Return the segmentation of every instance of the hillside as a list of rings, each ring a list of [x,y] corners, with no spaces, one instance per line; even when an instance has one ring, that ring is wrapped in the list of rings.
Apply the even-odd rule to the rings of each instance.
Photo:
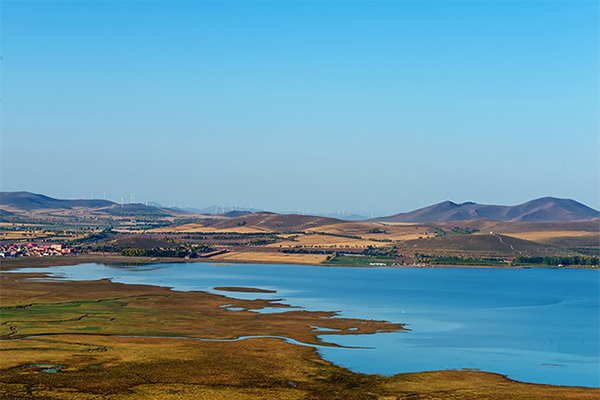
[[[371,220],[375,222],[388,222],[421,223],[456,221],[479,219],[487,219],[499,221],[522,222],[552,222],[585,221],[600,217],[600,212],[573,200],[545,197],[514,206],[483,205],[472,202],[459,204],[449,201],[444,202],[410,212]]]
[[[552,246],[542,244],[509,236],[494,234],[478,234],[474,235],[455,235],[440,237],[425,238],[406,241],[405,244],[406,248],[418,252],[438,251],[463,252],[467,252],[471,254],[494,256],[507,256],[511,257],[523,255],[523,256],[538,255],[551,255],[567,253],[568,251],[558,249]]]
[[[333,218],[291,214],[279,214],[267,212],[259,212],[232,218],[208,221],[204,222],[203,225],[215,229],[229,229],[241,227],[254,228],[264,231],[275,231],[280,232],[285,231],[289,232],[294,231],[301,231],[322,226],[340,223],[344,222]]]
[[[488,219],[471,219],[473,220],[450,221],[424,224],[425,225],[442,229],[447,230],[455,227],[477,229],[483,232],[487,232],[492,231],[496,233],[509,234],[532,232],[586,232],[593,233],[600,232],[600,219],[596,219],[585,221],[549,222],[522,222],[500,221]]]
[[[131,236],[116,239],[106,242],[105,245],[114,247],[120,250],[127,248],[152,249],[153,248],[163,248],[174,247],[174,245],[164,240],[157,239],[145,237]]]
[[[116,217],[138,217],[161,218],[169,217],[180,218],[201,217],[186,212],[152,206],[148,206],[139,203],[122,205],[108,200],[93,200],[81,199],[69,200],[52,198],[44,195],[25,192],[0,192],[0,216],[7,217],[37,218],[41,217],[64,218],[87,218]]]
[[[152,206],[146,206],[142,204],[128,204],[120,205],[114,204],[109,207],[103,210],[102,211],[109,215],[114,216],[149,216],[162,217],[178,215],[184,213],[176,211]]]
[[[52,198],[44,195],[25,192],[0,192],[0,207],[13,211],[26,211],[28,212],[49,209],[72,209],[77,207],[88,208],[98,208],[109,207],[117,204],[107,200],[65,200]]]
[[[232,210],[234,211],[229,211],[222,214],[220,214],[220,216],[228,218],[233,218],[240,217],[251,214],[251,212],[250,211],[236,210]]]

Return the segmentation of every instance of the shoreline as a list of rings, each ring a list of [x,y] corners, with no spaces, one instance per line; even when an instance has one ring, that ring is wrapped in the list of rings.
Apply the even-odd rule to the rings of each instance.
[[[199,258],[189,259],[162,257],[136,257],[108,254],[84,254],[86,255],[10,258],[0,259],[0,271],[8,271],[21,268],[31,268],[61,266],[91,263],[110,265],[146,265],[166,263],[203,263],[226,264],[260,264],[277,265],[281,264],[290,265],[301,265],[323,267],[366,268],[470,268],[493,269],[527,269],[536,268],[559,269],[576,269],[599,270],[596,266],[566,266],[558,267],[539,265],[507,266],[475,265],[450,265],[442,264],[422,266],[418,265],[392,265],[386,266],[331,264],[321,263],[299,262],[291,260],[273,261],[245,260],[221,258],[214,260],[210,258]]]

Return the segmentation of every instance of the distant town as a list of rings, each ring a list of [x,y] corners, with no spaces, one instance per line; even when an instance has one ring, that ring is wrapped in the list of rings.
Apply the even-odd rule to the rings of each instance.
[[[0,245],[0,257],[3,258],[30,257],[59,256],[72,254],[76,251],[71,248],[67,247],[63,244],[47,244],[39,245],[35,243],[25,243],[27,244],[22,244]]]

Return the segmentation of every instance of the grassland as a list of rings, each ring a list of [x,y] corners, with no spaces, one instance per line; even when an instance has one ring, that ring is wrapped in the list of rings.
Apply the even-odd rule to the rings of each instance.
[[[116,284],[108,281],[62,282],[44,282],[27,280],[32,276],[20,274],[4,274],[0,298],[2,305],[2,320],[0,336],[11,339],[43,334],[54,334],[89,333],[107,335],[183,336],[213,339],[232,339],[240,336],[267,335],[285,336],[305,343],[320,344],[310,326],[320,326],[336,330],[336,333],[369,333],[402,329],[401,325],[375,321],[359,321],[341,318],[330,318],[336,314],[331,312],[312,312],[292,310],[274,300],[240,300],[202,292],[179,292],[160,287]],[[252,312],[265,307],[281,308],[283,313],[268,313],[264,314]],[[233,312],[223,306],[230,306],[242,310]],[[108,291],[114,296],[108,297],[101,296]],[[236,318],[232,319],[232,312]]]
[[[317,265],[323,263],[326,259],[326,255],[312,254],[289,254],[278,252],[261,251],[261,249],[254,249],[247,251],[232,251],[219,255],[210,258],[211,261],[224,262],[253,263],[286,264],[300,264]]]
[[[337,335],[401,330],[403,326],[382,321],[369,321],[334,317],[335,313],[298,311],[266,300],[241,300],[200,292],[177,292],[164,288],[141,285],[126,285],[104,281],[31,281],[43,275],[5,273],[0,278],[2,285],[0,296],[2,318],[0,348],[1,395],[3,399],[166,399],[200,398],[207,399],[543,399],[598,399],[599,389],[560,387],[519,383],[499,375],[473,371],[446,371],[403,374],[387,377],[355,373],[322,360],[313,347],[290,344],[280,339],[264,337],[229,342],[186,339],[180,337],[226,339],[242,336],[285,336],[305,343],[323,345],[312,326],[334,329]],[[278,307],[287,312],[262,314],[251,311],[264,307]],[[236,307],[239,311],[228,310],[225,305]],[[248,291],[253,288],[225,288]]]
[[[77,256],[1,259],[0,270],[0,398],[12,399],[389,399],[599,399],[599,389],[559,387],[519,383],[495,374],[473,371],[436,371],[385,377],[355,373],[322,360],[314,347],[291,344],[270,335],[290,338],[311,345],[322,345],[313,326],[332,329],[335,334],[363,334],[404,329],[401,324],[340,318],[331,312],[305,312],[268,300],[241,300],[200,292],[177,292],[157,287],[106,282],[31,281],[43,275],[9,273],[14,268],[88,263],[133,264],[201,261],[366,266],[372,263],[414,263],[417,253],[443,257],[495,257],[500,260],[520,255],[598,254],[600,248],[599,223],[511,223],[483,220],[430,224],[344,222],[328,218],[261,213],[235,218],[174,216],[93,214],[62,215],[50,212],[30,216],[35,223],[0,223],[0,242],[69,242],[82,253]],[[204,259],[121,256],[122,248],[154,248],[174,245],[191,251],[203,245],[227,252]],[[479,229],[478,234],[435,237],[438,230],[451,231],[454,227]],[[262,288],[222,287],[222,292],[263,292]],[[282,312],[261,314],[253,311],[265,307],[279,307]],[[241,336],[259,336],[239,341],[203,341],[194,339],[234,339]],[[374,254],[391,252],[396,257],[382,257]],[[255,245],[256,240],[267,240],[269,244]],[[369,249],[373,254],[356,256]],[[298,253],[283,253],[288,249]]]
[[[368,246],[376,246],[380,244],[380,242],[367,239],[339,236],[327,235],[316,233],[312,234],[302,234],[296,235],[292,240],[288,241],[284,240],[280,242],[269,245],[269,247],[274,247],[291,248],[299,246],[305,247],[330,248],[364,248]]]
[[[42,241],[69,241],[83,238],[88,232],[84,231],[70,230],[64,230],[54,226],[48,226],[44,227],[21,225],[16,227],[5,225],[0,225],[0,241],[7,242],[12,242],[27,241],[31,242]]]
[[[509,235],[489,234],[473,234],[471,235],[454,235],[416,240],[406,241],[405,245],[409,248],[418,249],[421,251],[431,251],[462,254],[467,253],[473,256],[488,257],[513,257],[519,255],[560,255],[569,253],[568,249],[561,249],[531,241],[520,239]]]
[[[170,234],[195,233],[198,237],[204,234],[204,238],[213,246],[230,250],[214,260],[229,262],[300,263],[308,264],[329,263],[323,255],[335,252],[372,255],[364,252],[371,247],[383,252],[388,251],[396,255],[395,264],[413,264],[417,254],[428,254],[439,257],[458,256],[471,259],[482,259],[481,265],[489,264],[488,259],[493,258],[496,266],[508,266],[508,261],[518,256],[596,255],[600,249],[600,239],[590,246],[562,246],[572,242],[571,238],[583,238],[590,242],[590,238],[600,238],[599,227],[596,222],[531,223],[518,223],[487,220],[479,220],[418,224],[383,223],[375,222],[346,222],[315,217],[274,215],[263,213],[240,217],[229,220],[208,221],[156,229],[153,233]],[[230,235],[270,235],[277,234],[272,243],[261,246],[240,247],[238,243],[219,242],[210,238],[225,234]],[[370,264],[350,258],[339,258],[334,262],[339,265],[350,265]],[[278,254],[289,249],[298,254]],[[323,254],[317,255],[320,250]]]
[[[152,257],[132,257],[128,262],[137,263],[168,261],[165,256],[179,256],[178,262],[196,258],[218,262],[307,264],[331,264],[327,258],[334,253],[340,255],[332,262],[337,265],[367,265],[381,261],[346,257],[345,254],[373,256],[386,254],[396,258],[388,264],[411,265],[423,254],[436,258],[461,257],[475,265],[471,260],[480,261],[479,265],[509,266],[511,260],[519,256],[598,256],[600,252],[600,226],[598,221],[562,222],[541,223],[537,222],[507,222],[482,219],[434,223],[350,222],[329,218],[300,215],[284,215],[262,212],[230,218],[222,216],[205,216],[194,218],[172,216],[135,218],[106,220],[104,228],[97,225],[101,220],[97,210],[87,214],[83,213],[70,225],[64,220],[39,225],[23,222],[0,225],[0,245],[32,242],[63,243],[93,261],[108,262],[122,255],[143,255]],[[77,263],[70,259],[65,259],[66,264]]]

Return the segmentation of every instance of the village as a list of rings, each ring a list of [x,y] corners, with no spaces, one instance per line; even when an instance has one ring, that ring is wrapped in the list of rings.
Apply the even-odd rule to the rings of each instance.
[[[35,243],[27,243],[24,244],[0,245],[0,258],[32,257],[57,256],[72,254],[74,253],[74,249],[67,247],[63,244],[57,244],[39,245]]]

